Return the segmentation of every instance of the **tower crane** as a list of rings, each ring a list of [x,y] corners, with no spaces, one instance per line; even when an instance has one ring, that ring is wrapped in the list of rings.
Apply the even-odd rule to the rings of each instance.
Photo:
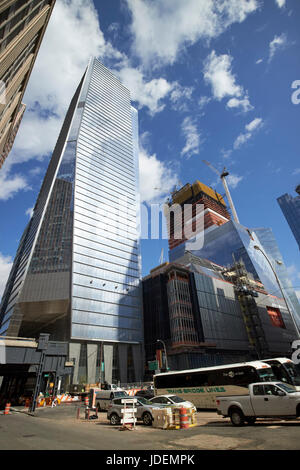
[[[221,173],[208,162],[205,160],[202,161],[211,168],[220,178],[223,184],[227,198],[235,221],[240,224],[235,207],[233,203],[227,183],[226,178],[229,174],[225,167],[222,172],[223,173]]]

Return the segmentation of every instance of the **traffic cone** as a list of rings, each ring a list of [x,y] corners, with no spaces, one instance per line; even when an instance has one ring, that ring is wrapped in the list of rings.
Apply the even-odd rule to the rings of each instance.
[[[10,411],[11,403],[7,402],[5,406],[4,415],[9,415],[10,413]]]
[[[189,422],[186,408],[183,408],[183,406],[180,410],[180,429],[188,429],[189,427]]]

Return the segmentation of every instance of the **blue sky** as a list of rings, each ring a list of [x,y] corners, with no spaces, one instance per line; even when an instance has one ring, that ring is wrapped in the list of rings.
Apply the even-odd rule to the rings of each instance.
[[[300,294],[300,257],[298,247],[275,199],[286,192],[295,195],[294,189],[300,182],[299,125],[300,105],[292,103],[292,84],[300,78],[299,32],[300,4],[298,0],[101,0],[57,1],[24,98],[27,109],[12,151],[0,172],[0,207],[2,223],[0,233],[0,297],[21,236],[35,202],[68,105],[91,55],[95,55],[118,76],[131,92],[133,103],[139,111],[141,197],[144,203],[163,202],[176,184],[193,182],[198,179],[223,193],[223,188],[216,175],[202,161],[207,160],[221,171],[225,165],[230,173],[229,184],[241,224],[251,227],[272,227],[295,288]],[[159,262],[162,246],[167,260],[167,240],[142,240],[143,276]]]

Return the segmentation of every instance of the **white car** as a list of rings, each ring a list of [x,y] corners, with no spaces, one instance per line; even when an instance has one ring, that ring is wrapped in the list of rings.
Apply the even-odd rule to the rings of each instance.
[[[162,395],[156,396],[148,401],[152,402],[150,403],[158,404],[173,405],[177,405],[182,407],[191,408],[196,412],[197,411],[195,405],[189,401],[186,401],[178,396],[173,394],[165,394],[167,395]]]

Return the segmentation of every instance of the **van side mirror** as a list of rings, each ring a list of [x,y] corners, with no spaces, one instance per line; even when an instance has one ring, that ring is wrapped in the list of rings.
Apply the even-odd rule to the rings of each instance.
[[[278,390],[277,395],[280,396],[285,396],[286,395],[284,391]]]

